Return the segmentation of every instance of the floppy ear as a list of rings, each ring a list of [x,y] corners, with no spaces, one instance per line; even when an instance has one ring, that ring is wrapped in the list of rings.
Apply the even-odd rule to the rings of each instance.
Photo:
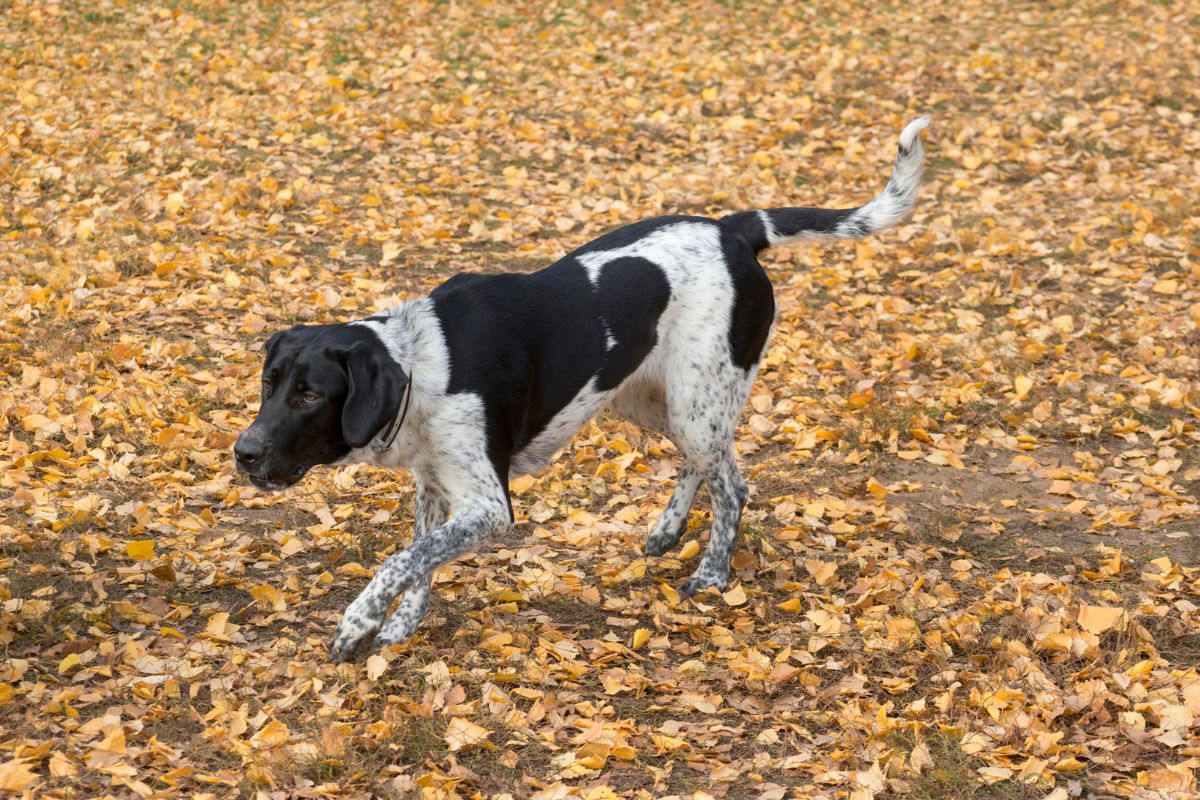
[[[397,416],[402,398],[408,382],[408,376],[394,360],[363,342],[357,342],[349,347],[331,347],[325,352],[331,357],[341,361],[348,377],[349,389],[342,413],[342,428],[344,441],[353,448],[363,447],[381,430]]]

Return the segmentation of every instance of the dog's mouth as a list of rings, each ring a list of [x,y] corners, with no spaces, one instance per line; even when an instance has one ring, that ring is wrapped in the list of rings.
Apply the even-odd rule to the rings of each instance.
[[[246,473],[250,483],[257,488],[270,491],[281,491],[293,485],[303,478],[309,469],[311,465],[299,465],[283,479],[269,478],[251,473]]]

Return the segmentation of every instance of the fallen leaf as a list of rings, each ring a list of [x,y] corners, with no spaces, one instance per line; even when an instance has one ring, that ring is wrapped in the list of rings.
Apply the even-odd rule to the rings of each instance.
[[[456,752],[462,749],[477,746],[486,746],[490,744],[487,738],[492,732],[468,720],[460,717],[456,717],[451,719],[444,736],[451,752]]]

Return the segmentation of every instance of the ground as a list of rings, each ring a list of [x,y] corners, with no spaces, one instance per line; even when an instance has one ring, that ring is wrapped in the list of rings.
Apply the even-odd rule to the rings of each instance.
[[[1200,548],[1196,441],[1199,367],[1200,11],[1188,2],[675,3],[49,2],[0,1],[0,690],[0,791],[39,797],[429,797],[940,798],[1195,797],[1200,751]],[[436,574],[434,605],[418,636],[360,664],[331,665],[325,651],[340,612],[385,556],[410,538],[412,489],[408,476],[366,468],[322,469],[285,494],[261,494],[232,475],[229,446],[255,412],[262,344],[271,331],[298,321],[347,320],[426,291],[458,270],[533,270],[616,225],[667,212],[715,214],[771,205],[854,206],[882,188],[902,125],[929,113],[927,178],[911,221],[868,242],[794,246],[765,256],[782,314],[737,441],[751,493],[731,587],[688,603],[674,594],[708,535],[702,498],[681,553],[645,559],[639,547],[669,494],[677,462],[669,442],[605,418],[583,431],[547,474],[514,482],[517,528]]]

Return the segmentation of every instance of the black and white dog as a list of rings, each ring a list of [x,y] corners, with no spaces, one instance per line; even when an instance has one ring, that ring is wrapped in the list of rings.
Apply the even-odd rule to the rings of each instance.
[[[635,223],[603,236],[533,274],[456,275],[429,295],[367,319],[344,324],[298,326],[276,334],[267,342],[260,413],[234,446],[237,467],[259,488],[280,489],[297,482],[313,465],[359,461],[412,470],[416,486],[414,543],[390,557],[344,613],[330,649],[334,660],[353,659],[376,644],[399,642],[413,634],[427,608],[432,571],[513,522],[508,479],[543,469],[579,428],[602,409],[670,437],[684,459],[671,498],[645,544],[646,553],[659,556],[677,546],[700,483],[709,485],[713,510],[712,534],[700,565],[680,589],[687,597],[707,588],[724,588],[747,488],[739,472],[732,446],[736,423],[754,381],[775,314],[772,286],[755,255],[770,245],[801,239],[861,238],[903,220],[913,205],[923,163],[922,118],[910,123],[901,135],[893,174],[884,192],[862,207],[847,209],[781,208],[742,212],[719,219],[673,215]],[[390,619],[386,613],[400,592],[404,596]]]

